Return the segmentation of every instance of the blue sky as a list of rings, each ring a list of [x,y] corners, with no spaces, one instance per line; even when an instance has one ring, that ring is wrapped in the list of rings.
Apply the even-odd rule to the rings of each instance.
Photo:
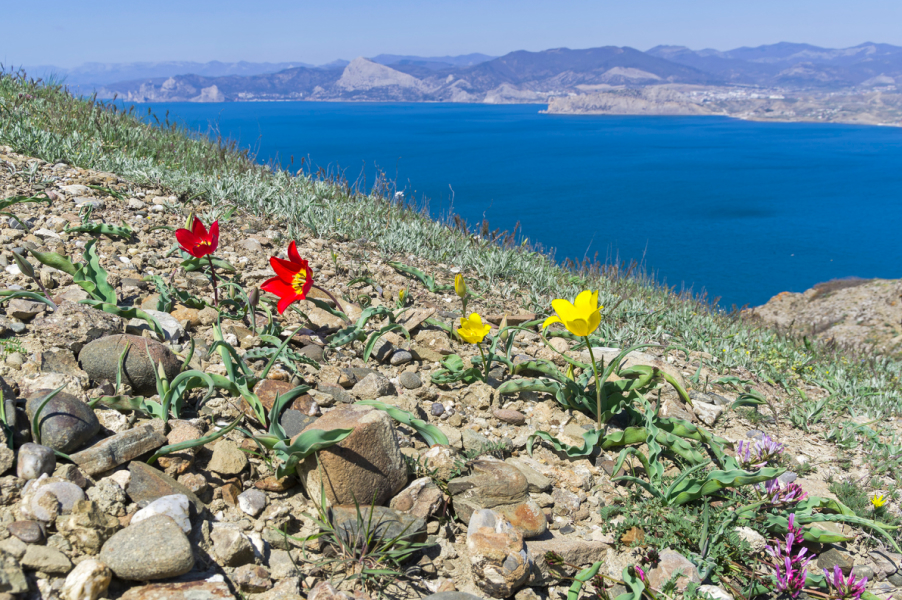
[[[870,41],[902,45],[902,2],[895,0],[671,0],[455,0],[449,3],[430,0],[344,0],[275,2],[239,0],[195,1],[156,0],[152,2],[79,0],[5,3],[0,41],[0,63],[18,65],[53,64],[68,68],[88,61],[113,62],[177,60],[266,61],[301,61],[315,64],[382,53],[436,55],[476,52],[499,55],[518,49],[537,50],[558,47],[584,48],[606,45],[630,46],[644,50],[661,43],[722,49],[787,41],[802,42],[831,47],[844,47]]]

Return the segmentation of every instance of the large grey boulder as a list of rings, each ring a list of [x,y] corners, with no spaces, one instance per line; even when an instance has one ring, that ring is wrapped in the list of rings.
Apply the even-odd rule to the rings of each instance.
[[[191,545],[182,529],[170,516],[158,515],[136,523],[116,533],[104,544],[98,559],[106,565],[121,579],[140,581],[163,579],[185,574],[194,567],[194,557]]]
[[[123,382],[128,383],[137,394],[152,395],[157,394],[155,372],[158,364],[162,364],[167,377],[171,381],[181,370],[181,361],[169,348],[158,342],[135,335],[120,334],[106,336],[86,344],[77,356],[82,369],[95,381],[107,380],[115,382],[119,366],[119,357],[128,346],[128,350],[123,366]]]
[[[328,504],[339,504],[384,505],[407,484],[407,471],[393,427],[392,419],[382,411],[360,405],[338,406],[305,428],[304,432],[313,430],[352,429],[350,435],[338,444],[318,452],[316,456],[310,456],[298,465],[298,474],[312,498],[320,498],[320,489],[324,490]]]

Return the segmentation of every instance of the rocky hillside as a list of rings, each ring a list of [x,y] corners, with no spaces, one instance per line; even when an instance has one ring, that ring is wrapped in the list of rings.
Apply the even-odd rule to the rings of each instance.
[[[851,278],[822,283],[802,293],[783,292],[775,296],[764,305],[747,310],[748,315],[778,329],[865,352],[883,355],[899,355],[902,339],[902,281],[877,279],[871,280]]]
[[[19,155],[0,147],[0,184],[6,197],[44,198],[49,203],[14,203],[0,230],[2,289],[47,291],[54,306],[31,297],[6,300],[0,374],[8,426],[0,450],[0,592],[8,598],[127,599],[171,598],[365,599],[371,596],[454,598],[564,598],[576,570],[596,564],[584,588],[630,594],[689,588],[713,598],[739,598],[739,581],[770,581],[765,539],[783,535],[750,512],[738,527],[719,499],[710,510],[728,536],[711,541],[721,554],[699,555],[698,525],[683,533],[673,525],[700,518],[701,505],[673,503],[674,523],[661,516],[662,503],[617,477],[625,475],[674,477],[705,447],[743,456],[738,442],[772,450],[771,467],[751,466],[755,482],[779,476],[778,493],[804,492],[836,507],[829,480],[872,476],[860,454],[825,443],[813,421],[807,434],[776,424],[767,405],[784,407],[786,392],[740,368],[725,368],[707,352],[672,353],[657,345],[628,353],[608,380],[607,393],[633,388],[635,409],[617,409],[597,447],[586,446],[597,429],[592,413],[556,400],[546,377],[577,363],[569,376],[581,381],[591,355],[569,337],[540,338],[537,318],[517,301],[493,292],[470,298],[468,309],[484,315],[494,338],[506,327],[511,363],[496,362],[483,382],[478,350],[447,330],[460,324],[460,301],[452,286],[458,267],[383,253],[364,240],[299,239],[297,246],[322,289],[280,318],[264,297],[252,317],[238,288],[222,288],[219,312],[208,278],[170,250],[187,214],[206,209],[168,191],[119,177]],[[830,522],[808,507],[816,567],[854,568],[882,598],[896,592],[900,555],[869,542],[867,520]],[[285,257],[286,240],[278,223],[241,213],[222,221],[216,254],[241,274],[232,280],[249,291],[273,276],[269,255]],[[53,251],[77,263],[84,252],[92,261],[91,274],[106,270],[108,302],[93,304],[81,270],[74,275],[35,260]],[[657,457],[652,427],[668,450],[649,465],[619,453],[625,442]],[[337,430],[345,437],[305,457],[299,454],[309,436]],[[729,410],[739,397],[761,399],[758,412]],[[378,327],[363,316],[392,314],[397,326]],[[593,356],[609,365],[621,351],[596,347]],[[826,397],[822,388],[799,383],[812,402]],[[347,338],[348,325],[338,308],[365,331]],[[735,559],[752,578],[721,569]],[[776,514],[796,500],[771,500]],[[884,474],[883,489],[894,489],[895,481]]]

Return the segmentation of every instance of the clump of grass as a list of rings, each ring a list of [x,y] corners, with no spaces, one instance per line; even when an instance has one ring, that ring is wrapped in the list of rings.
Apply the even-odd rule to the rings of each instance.
[[[418,532],[409,531],[409,525],[394,535],[389,535],[393,523],[377,516],[374,505],[360,507],[355,501],[356,520],[339,522],[334,512],[326,506],[325,490],[322,486],[316,514],[310,517],[319,525],[320,532],[303,539],[291,538],[304,544],[305,551],[304,559],[328,575],[331,581],[349,580],[359,584],[369,592],[381,595],[391,588],[399,586],[402,579],[408,578],[416,572],[416,567],[407,566],[412,558],[430,545],[413,540]],[[324,559],[307,558],[306,549],[311,541],[318,541],[323,550]]]

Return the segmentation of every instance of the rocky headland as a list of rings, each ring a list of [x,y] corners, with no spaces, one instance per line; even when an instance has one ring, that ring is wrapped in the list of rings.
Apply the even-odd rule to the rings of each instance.
[[[902,281],[898,280],[848,278],[822,283],[802,293],[783,292],[775,296],[764,305],[746,310],[747,315],[785,333],[817,339],[823,342],[855,350],[865,355],[898,356],[902,346]]]

